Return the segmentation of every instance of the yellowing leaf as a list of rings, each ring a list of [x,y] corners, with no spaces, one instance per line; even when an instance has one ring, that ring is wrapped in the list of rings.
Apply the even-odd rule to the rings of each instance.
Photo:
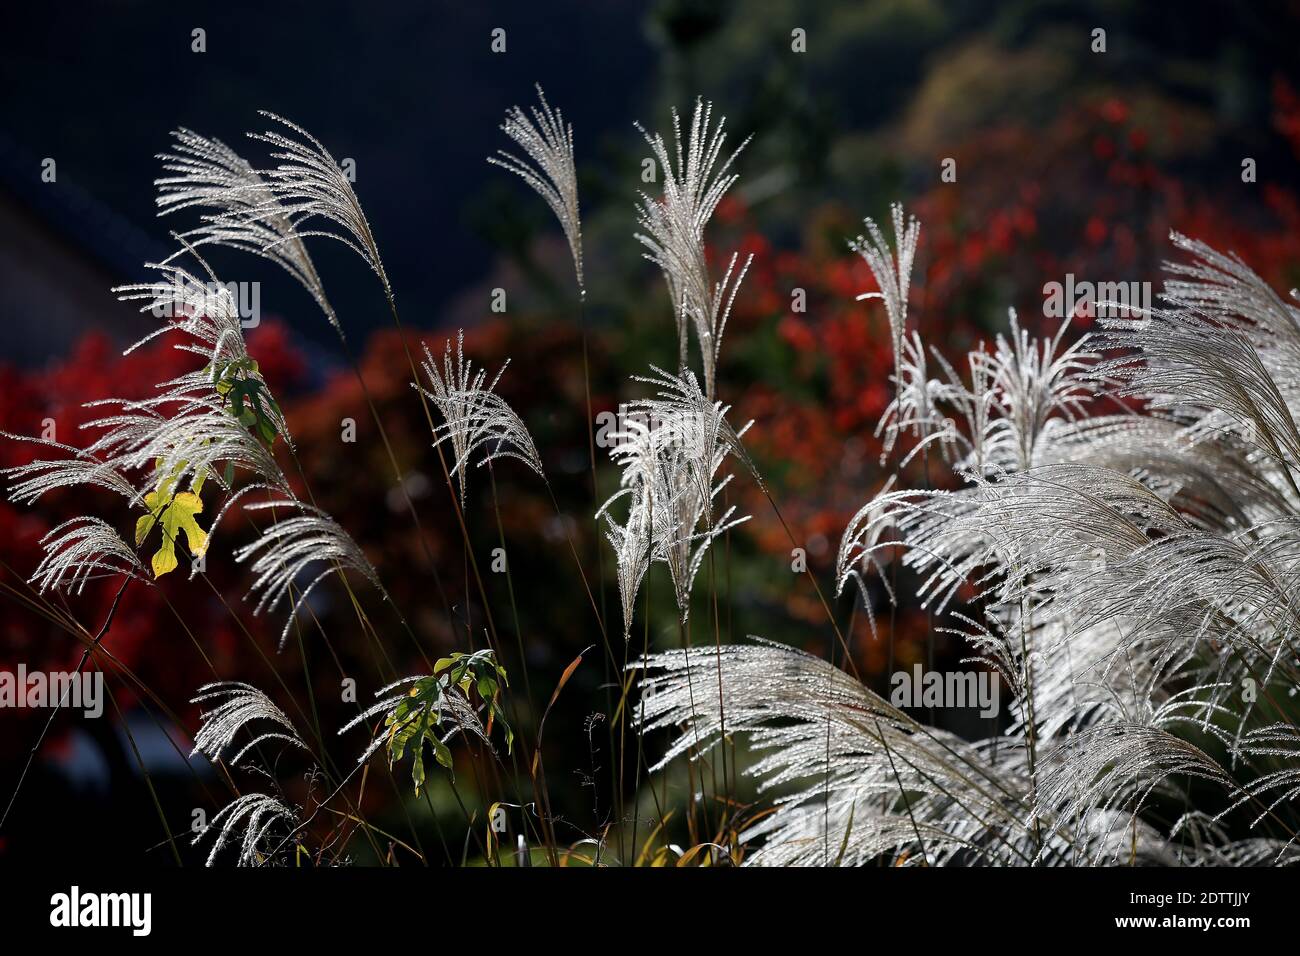
[[[156,578],[178,567],[175,551],[175,540],[183,532],[189,549],[196,558],[206,551],[208,536],[198,525],[195,516],[203,511],[203,501],[197,494],[186,492],[169,495],[161,489],[147,494],[144,500],[149,513],[138,519],[135,534],[137,547],[143,543],[155,523],[161,523],[162,537],[158,549],[151,558],[151,565]]]

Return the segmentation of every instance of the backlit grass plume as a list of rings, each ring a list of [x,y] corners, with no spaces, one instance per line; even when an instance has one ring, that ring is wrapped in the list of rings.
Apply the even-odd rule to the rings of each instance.
[[[672,112],[673,144],[671,149],[662,134],[642,131],[657,163],[664,187],[659,198],[643,192],[638,206],[639,242],[647,249],[645,255],[661,269],[669,289],[678,335],[679,371],[687,369],[689,332],[693,329],[701,357],[705,393],[711,398],[715,395],[717,365],[726,324],[734,298],[752,258],[748,257],[737,271],[734,255],[721,280],[715,283],[710,274],[704,242],[705,229],[719,203],[739,177],[731,168],[748,139],[729,154],[725,154],[725,116],[712,125],[712,104],[697,100],[688,133],[684,136],[676,109]]]
[[[429,388],[414,383],[436,406],[444,419],[435,431],[435,445],[446,443],[451,447],[454,460],[450,470],[457,478],[463,505],[468,483],[468,470],[471,464],[485,465],[502,458],[513,458],[522,462],[540,476],[544,476],[543,466],[531,436],[521,418],[495,391],[509,359],[488,383],[486,369],[474,369],[472,361],[464,358],[464,332],[458,331],[454,358],[450,340],[446,342],[441,364],[437,362],[426,344],[424,348],[426,359],[422,364]]]
[[[214,221],[220,227],[249,230],[261,223],[275,234],[262,244],[262,253],[273,254],[283,246],[293,246],[308,237],[322,237],[338,241],[356,253],[378,277],[388,298],[392,300],[392,290],[370,225],[348,176],[322,143],[301,127],[271,112],[261,112],[279,127],[260,133],[249,133],[251,138],[272,148],[270,158],[279,164],[258,172],[271,191],[270,196],[247,208],[232,208]]]
[[[607,521],[607,537],[615,552],[625,635],[629,634],[637,592],[651,563],[662,563],[668,568],[682,622],[689,617],[691,588],[711,544],[730,529],[748,520],[748,516],[736,517],[736,506],[715,510],[715,501],[732,478],[717,476],[728,456],[749,460],[739,440],[749,426],[736,430],[725,420],[729,407],[705,398],[693,373],[685,370],[679,378],[654,368],[654,377],[638,377],[638,381],[659,387],[657,395],[631,403],[625,429],[612,434],[611,457],[622,471],[621,486],[595,514]],[[625,509],[626,520],[619,522],[612,513],[616,503]]]
[[[550,106],[540,85],[537,85],[538,104],[526,112],[517,105],[508,110],[501,129],[523,152],[523,157],[501,149],[487,161],[516,174],[543,198],[560,223],[570,249],[580,295],[585,296],[582,237],[572,126],[566,123],[561,111]]]
[[[223,849],[233,845],[238,845],[237,862],[238,866],[288,865],[289,859],[277,857],[276,850],[281,834],[292,830],[298,819],[298,811],[278,798],[260,793],[248,793],[237,797],[214,815],[208,827],[196,834],[191,842],[196,845],[213,830],[217,833],[205,863],[210,867],[216,863]]]
[[[211,709],[202,713],[200,729],[196,736],[192,756],[201,753],[213,760],[224,759],[230,764],[237,764],[251,750],[274,739],[305,750],[305,745],[287,716],[264,692],[246,683],[231,681],[203,685],[191,703],[214,704]],[[249,740],[231,756],[227,757],[227,751],[234,749],[238,733],[254,721],[274,728],[251,735]]]
[[[307,289],[336,330],[342,333],[341,325],[326,296],[321,279],[292,218],[280,202],[262,174],[235,151],[219,140],[209,139],[185,128],[174,131],[172,152],[158,156],[167,175],[156,180],[159,216],[194,208],[208,210],[199,226],[185,232],[180,238],[195,249],[208,244],[228,246],[265,257],[281,266]]]

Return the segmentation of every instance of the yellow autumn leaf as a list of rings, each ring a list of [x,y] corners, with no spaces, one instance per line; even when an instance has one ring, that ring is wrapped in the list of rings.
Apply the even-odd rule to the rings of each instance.
[[[143,543],[155,523],[160,523],[162,534],[158,549],[151,558],[151,565],[156,578],[173,570],[178,566],[174,545],[179,534],[184,533],[189,552],[196,557],[202,556],[207,548],[208,535],[197,523],[195,516],[203,511],[203,501],[196,493],[184,492],[169,496],[160,490],[145,495],[145,504],[150,512],[138,519],[136,529],[136,546]]]

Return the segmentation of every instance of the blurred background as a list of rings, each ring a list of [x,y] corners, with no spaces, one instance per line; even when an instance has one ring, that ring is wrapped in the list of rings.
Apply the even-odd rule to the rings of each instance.
[[[124,357],[121,350],[157,322],[115,301],[110,286],[145,279],[190,219],[155,219],[153,183],[172,128],[187,127],[266,161],[244,132],[266,129],[259,108],[291,118],[356,167],[355,187],[377,236],[410,342],[441,343],[464,327],[468,354],[492,369],[513,358],[499,389],[530,426],[557,497],[509,463],[495,469],[498,510],[483,484],[469,498],[465,522],[480,563],[504,540],[512,576],[487,575],[488,608],[468,575],[462,539],[392,318],[372,275],[342,248],[312,248],[422,521],[415,528],[346,354],[306,293],[266,262],[220,250],[210,260],[224,282],[260,282],[261,323],[248,342],[284,409],[315,499],[360,541],[423,646],[439,654],[475,646],[492,611],[528,739],[567,665],[600,639],[571,544],[607,617],[619,619],[612,563],[595,536],[591,513],[617,486],[617,473],[603,461],[591,486],[581,328],[566,244],[544,203],[484,158],[507,143],[498,128],[508,106],[531,104],[537,82],[574,126],[584,219],[590,395],[597,414],[644,393],[629,376],[675,362],[675,332],[664,284],[632,237],[645,143],[633,124],[663,130],[700,95],[726,116],[733,144],[752,134],[708,237],[715,269],[735,252],[756,256],[727,330],[719,382],[734,419],[756,421],[746,440],[826,594],[843,524],[889,475],[874,428],[889,399],[892,360],[883,309],[854,299],[875,286],[846,241],[898,199],[923,221],[911,313],[925,337],[952,358],[1003,330],[1011,307],[1033,328],[1045,327],[1043,284],[1077,279],[1158,282],[1171,228],[1234,251],[1283,293],[1300,276],[1300,66],[1294,54],[1300,4],[998,2],[551,2],[543,4],[185,4],[9,5],[0,17],[0,431],[32,435],[53,419],[61,439],[81,443],[86,400],[142,397],[190,364],[164,341]],[[276,651],[282,619],[257,617],[241,601],[248,575],[228,557],[246,538],[231,521],[208,552],[209,590],[178,576],[126,592],[104,646],[151,691],[109,677],[116,706],[100,721],[60,714],[0,832],[4,862],[68,857],[166,865],[173,860],[163,827],[185,834],[195,807],[212,813],[225,799],[208,765],[185,761],[198,712],[188,699],[213,677],[250,681],[285,701],[310,689],[326,728],[346,720],[339,680],[354,676],[363,701],[384,682],[341,588],[322,588],[311,608],[332,639]],[[790,543],[768,500],[739,475],[728,499],[754,518],[720,545],[721,639],[756,634],[829,655],[833,633],[808,578],[791,573]],[[635,766],[617,764],[610,733],[617,679],[600,647],[587,653],[546,718],[546,775],[564,839],[576,842],[609,822],[613,788],[632,794]],[[119,505],[81,492],[47,496],[35,510],[0,503],[0,669],[75,668],[82,646],[34,604],[25,582],[40,559],[40,536],[65,518]],[[459,848],[491,796],[463,767],[455,794],[440,780],[417,802],[378,782],[366,793],[366,811],[381,826],[432,833]],[[849,594],[833,604],[861,673],[885,690],[891,627],[896,666],[925,659],[931,627],[923,608],[905,605],[871,629]],[[0,800],[7,804],[48,713],[0,711]],[[660,650],[680,641],[666,578],[655,571],[635,642]],[[366,606],[398,674],[423,667],[391,609]],[[105,582],[68,601],[67,610],[94,633],[117,591]],[[0,466],[30,461],[33,446],[2,441]],[[964,655],[937,633],[932,652],[950,664]],[[672,771],[664,799],[683,799],[688,781]],[[338,742],[336,759],[346,765],[361,738]],[[491,52],[491,30],[506,30],[506,52]],[[490,310],[495,288],[508,293],[505,313]],[[356,443],[340,439],[344,420],[356,421]],[[806,50],[791,50],[794,29],[806,31]]]

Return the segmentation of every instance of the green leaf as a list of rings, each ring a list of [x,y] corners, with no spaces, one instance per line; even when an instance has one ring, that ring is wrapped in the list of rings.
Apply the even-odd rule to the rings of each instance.
[[[421,745],[416,751],[413,763],[412,772],[415,793],[418,798],[426,778],[423,759],[423,749]]]
[[[278,434],[276,419],[281,415],[279,407],[260,375],[258,364],[250,359],[242,359],[208,367],[213,375],[218,395],[229,400],[231,415],[268,447],[272,446]]]
[[[418,796],[427,780],[423,751],[426,743],[432,750],[437,764],[450,771],[455,764],[451,750],[441,738],[444,695],[451,688],[459,688],[469,700],[476,691],[488,716],[488,729],[499,724],[504,733],[508,750],[512,751],[514,736],[499,703],[501,688],[506,681],[506,672],[497,662],[491,650],[486,649],[469,654],[456,652],[435,662],[434,673],[415,682],[405,697],[397,703],[386,719],[388,730],[387,750],[390,766],[410,755],[412,759],[412,779]]]
[[[434,736],[431,740],[436,758],[439,764],[448,769],[452,768],[452,758],[450,750],[443,742]]]

